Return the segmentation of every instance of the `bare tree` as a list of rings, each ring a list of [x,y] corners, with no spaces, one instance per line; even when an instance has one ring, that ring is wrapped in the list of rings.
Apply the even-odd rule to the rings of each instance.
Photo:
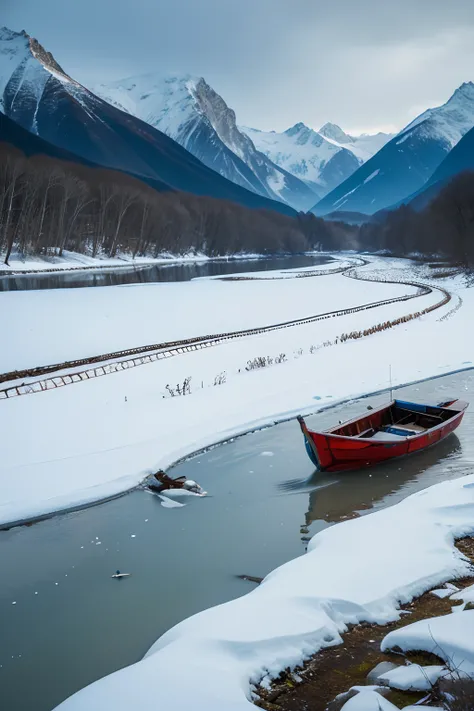
[[[6,245],[6,255],[3,263],[8,266],[9,260],[13,245],[14,232],[12,226],[13,208],[16,197],[20,194],[21,188],[20,179],[24,172],[25,166],[24,160],[20,159],[11,159],[7,158],[7,163],[6,176],[7,174],[5,196],[4,200],[6,203],[6,214],[3,229],[2,240]]]
[[[116,255],[118,241],[120,229],[127,212],[138,197],[137,193],[131,193],[121,189],[119,189],[116,204],[117,211],[116,220],[116,226],[115,231],[110,249],[110,256],[113,257]]]

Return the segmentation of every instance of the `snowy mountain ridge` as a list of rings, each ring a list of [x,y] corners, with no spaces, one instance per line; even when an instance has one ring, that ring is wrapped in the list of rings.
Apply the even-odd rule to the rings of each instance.
[[[448,154],[474,125],[474,83],[468,82],[461,85],[443,105],[429,109],[416,118],[403,129],[377,153],[351,176],[313,207],[314,214],[323,215],[339,210],[371,214],[396,204],[413,194],[417,193],[430,178]]]
[[[52,146],[63,149],[80,160],[85,160],[99,166],[127,173],[159,190],[173,189],[235,202],[259,209],[273,209],[286,214],[295,214],[283,200],[276,203],[273,195],[260,189],[255,176],[245,163],[219,141],[223,160],[227,160],[239,175],[243,176],[243,186],[211,169],[167,135],[127,112],[103,100],[71,77],[39,43],[24,31],[19,33],[3,27],[0,31],[0,112],[31,134],[35,134]],[[304,184],[289,175],[289,183],[297,183],[294,189],[300,188],[307,205],[314,193]]]
[[[240,127],[252,140],[258,149],[274,162],[300,178],[307,181],[324,195],[349,177],[364,162],[380,149],[392,136],[388,134],[379,134],[372,136],[351,137],[337,125],[327,123],[318,132],[301,122],[280,133],[273,131],[263,131],[247,127]]]
[[[238,129],[234,112],[204,79],[190,75],[159,76],[153,73],[97,87],[93,93],[69,76],[48,52],[33,38],[26,33],[2,28],[0,32],[0,110],[33,132],[39,133],[38,125],[39,107],[52,102],[57,106],[64,102],[65,96],[51,80],[56,80],[71,100],[80,104],[90,117],[101,110],[101,98],[121,110],[144,121],[175,140],[206,165],[233,182],[258,194],[287,203],[300,210],[307,210],[321,197],[355,171],[364,157],[354,147],[357,143],[332,124],[331,139],[327,139],[300,123],[285,132],[285,139],[299,148],[289,146],[276,152],[265,146],[256,145],[252,139],[256,134]],[[346,141],[350,138],[350,153],[342,143],[336,143],[335,138]],[[259,139],[265,135],[258,132]]]
[[[106,101],[139,118],[171,137],[207,165],[231,180],[248,188],[272,198],[285,201],[298,209],[308,209],[318,194],[296,176],[277,165],[257,149],[251,139],[237,126],[235,113],[203,78],[190,75],[178,75],[164,76],[151,73],[96,86],[93,90]]]
[[[438,138],[447,142],[449,148],[453,148],[465,134],[473,127],[474,119],[474,82],[465,82],[457,89],[446,103],[438,107],[428,109],[416,118],[397,134],[398,145],[403,141],[409,132],[415,129],[422,135]]]
[[[380,132],[373,134],[364,133],[357,136],[353,136],[345,133],[340,127],[334,124],[325,124],[319,131],[320,134],[325,136],[326,139],[336,145],[349,150],[363,163],[370,159],[374,155],[387,143],[393,138],[395,134]]]
[[[0,31],[0,109],[3,113],[14,111],[16,102],[26,94],[32,100],[39,104],[49,78],[54,77],[67,87],[68,91],[78,97],[81,92],[88,93],[86,88],[69,76],[56,61],[51,53],[45,51],[36,39],[27,34],[24,30],[17,32],[1,26]]]

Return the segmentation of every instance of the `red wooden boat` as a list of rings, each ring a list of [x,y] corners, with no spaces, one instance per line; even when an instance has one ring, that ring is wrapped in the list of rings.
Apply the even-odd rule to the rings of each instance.
[[[419,404],[400,400],[394,400],[388,404],[323,432],[309,430],[302,416],[297,417],[304,436],[307,453],[318,470],[327,472],[358,469],[374,465],[387,460],[422,450],[443,439],[458,427],[468,406],[467,402],[456,399],[434,405]]]

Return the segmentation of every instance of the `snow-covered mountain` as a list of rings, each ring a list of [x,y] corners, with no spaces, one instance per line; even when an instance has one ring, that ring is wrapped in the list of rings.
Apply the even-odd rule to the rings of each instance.
[[[442,185],[458,174],[465,171],[474,172],[474,128],[471,128],[461,139],[449,153],[433,174],[427,184],[426,187],[436,184]]]
[[[252,140],[258,150],[270,158],[273,162],[306,182],[316,190],[322,196],[341,182],[358,168],[360,164],[359,160],[350,152],[325,139],[322,135],[302,123],[298,123],[281,133],[272,131],[268,132],[246,127],[242,129]]]
[[[337,125],[332,123],[327,123],[319,129],[319,133],[334,144],[349,150],[363,163],[370,159],[377,152],[389,141],[394,137],[394,134],[379,132],[376,134],[362,134],[358,136],[353,136],[346,133]]]
[[[245,127],[241,129],[251,138],[257,148],[275,163],[305,181],[323,196],[335,188],[353,173],[385,143],[392,137],[387,134],[377,134],[377,136],[363,136],[358,138],[347,135],[342,129],[334,124],[327,123],[318,131],[314,130],[300,122],[283,132],[266,131]]]
[[[155,74],[147,74],[96,86],[94,92],[113,105],[144,121],[174,139],[208,166],[239,185],[274,199],[283,200],[297,209],[304,210],[309,209],[320,194],[309,187],[306,183],[272,162],[269,158],[258,150],[250,138],[238,128],[234,112],[216,92],[201,78],[184,75],[163,77]]]
[[[5,28],[0,28],[0,111],[27,130],[48,142],[96,165],[123,171],[144,180],[158,189],[175,189],[234,201],[251,207],[273,209],[292,214],[292,209],[280,202],[272,201],[253,191],[246,190],[207,167],[175,141],[139,119],[102,100],[68,75],[49,53],[33,38],[24,32],[15,32]],[[247,168],[241,160],[242,170]]]
[[[427,110],[408,125],[351,176],[319,202],[312,210],[315,214],[322,215],[339,210],[360,212],[371,214],[395,204],[420,190],[451,150],[474,125],[474,84],[470,82],[462,84],[444,105]]]
[[[409,200],[404,201],[415,209],[421,209],[427,205],[453,178],[461,173],[466,172],[474,173],[474,126],[460,140],[448,154],[419,192],[410,196]]]

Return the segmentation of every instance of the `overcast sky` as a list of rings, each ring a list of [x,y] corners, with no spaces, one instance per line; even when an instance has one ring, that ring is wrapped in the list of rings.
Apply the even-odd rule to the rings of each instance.
[[[301,120],[316,129],[328,120],[353,133],[400,129],[424,109],[443,103],[462,82],[474,80],[474,0],[285,0],[0,0],[2,8],[0,22],[15,30],[23,29],[38,39],[68,73],[87,86],[141,73],[187,73],[203,76],[236,112],[239,123],[259,128],[282,130]]]

